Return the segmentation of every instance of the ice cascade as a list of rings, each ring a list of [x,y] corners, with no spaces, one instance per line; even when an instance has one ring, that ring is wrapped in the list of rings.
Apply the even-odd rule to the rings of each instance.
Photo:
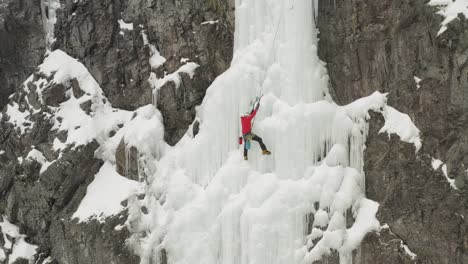
[[[386,95],[377,92],[345,106],[338,106],[331,99],[328,92],[328,77],[324,65],[317,56],[317,32],[314,21],[316,8],[314,0],[236,0],[236,14],[235,49],[231,67],[214,81],[207,91],[204,101],[197,111],[197,118],[200,122],[200,132],[195,136],[188,132],[175,147],[167,149],[160,159],[153,161],[146,191],[146,197],[142,200],[132,199],[128,226],[134,234],[130,241],[142,258],[142,264],[159,263],[160,259],[172,264],[200,263],[205,264],[261,264],[310,263],[330,254],[339,254],[340,263],[352,263],[352,251],[357,249],[366,233],[379,230],[380,226],[375,217],[378,207],[377,203],[366,198],[362,159],[370,109],[381,113],[387,122],[380,132],[395,133],[404,141],[413,143],[417,151],[421,144],[419,132],[409,117],[386,105]],[[236,142],[240,132],[239,117],[250,108],[251,101],[264,94],[253,132],[261,136],[273,155],[262,156],[259,147],[254,143],[247,162],[242,159],[242,147]],[[149,209],[144,213],[139,208],[144,207]]]

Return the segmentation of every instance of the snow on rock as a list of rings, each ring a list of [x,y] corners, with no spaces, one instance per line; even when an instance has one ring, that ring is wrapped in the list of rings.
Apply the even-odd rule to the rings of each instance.
[[[175,84],[175,88],[178,89],[182,81],[181,73],[187,74],[191,78],[193,78],[196,69],[200,66],[196,63],[192,62],[187,62],[174,72],[169,74],[164,73],[164,77],[158,78],[154,72],[151,72],[150,76],[148,80],[153,90],[152,92],[153,96],[152,104],[156,106],[157,104],[159,89],[164,85],[169,82],[173,82]],[[150,58],[150,64],[155,64],[156,68],[160,66],[160,64],[164,63],[165,59],[163,60],[159,58],[155,59],[159,62],[152,62],[152,60],[156,54]]]
[[[455,180],[448,177],[447,169],[447,165],[445,164],[443,164],[441,168],[444,175],[447,181],[450,185],[452,188],[457,189],[456,185],[455,184]]]
[[[201,23],[200,25],[211,25],[219,23],[219,20],[212,20],[210,21],[206,21]]]
[[[405,142],[412,143],[415,147],[417,152],[421,148],[422,144],[420,136],[420,130],[415,126],[410,117],[406,114],[400,112],[393,108],[389,106],[385,106],[383,111],[383,115],[385,119],[385,123],[379,132],[380,133],[397,134],[401,140]]]
[[[441,169],[443,174],[448,182],[452,188],[457,189],[455,182],[455,179],[452,179],[448,177],[447,166],[445,163],[438,159],[432,158],[432,166],[434,170],[436,170]]]
[[[0,230],[3,235],[4,244],[3,247],[12,251],[8,257],[8,264],[14,263],[17,259],[21,258],[27,260],[31,263],[34,263],[38,247],[34,245],[27,243],[25,239],[27,237],[20,233],[20,228],[14,225],[9,222],[6,216],[2,216],[2,221],[0,221]],[[4,251],[0,249],[0,261],[6,258]]]
[[[31,150],[27,155],[26,159],[36,160],[36,161],[42,165],[40,170],[40,174],[42,174],[52,163],[48,161],[40,151],[34,148],[34,145]]]
[[[434,6],[438,6],[439,8],[438,14],[444,16],[445,18],[442,23],[439,31],[438,32],[438,36],[446,31],[450,22],[457,18],[460,13],[464,15],[468,19],[468,0],[432,0],[427,4]]]
[[[53,130],[63,131],[67,131],[67,137],[66,141],[62,143],[57,138],[54,142],[54,150],[62,150],[67,146],[72,144],[76,147],[90,142],[96,140],[100,143],[106,140],[110,131],[117,129],[118,124],[121,124],[130,119],[132,113],[128,111],[114,109],[107,101],[100,87],[84,65],[60,50],[52,51],[39,67],[39,71],[48,76],[53,76],[52,82],[67,85],[73,80],[77,81],[80,89],[85,93],[81,97],[77,98],[69,88],[66,93],[68,100],[60,104],[60,106],[54,109],[53,114],[54,125]],[[89,113],[82,109],[82,105],[87,103],[91,104]],[[39,99],[41,92],[39,89]]]
[[[87,188],[86,195],[81,202],[78,208],[73,215],[72,218],[78,218],[80,222],[85,222],[94,219],[103,222],[106,218],[118,214],[126,208],[120,203],[141,190],[142,184],[138,182],[130,180],[120,175],[116,172],[115,167],[108,162],[106,162],[95,176],[95,178],[91,184]]]
[[[155,73],[152,72],[150,76],[149,81],[154,91],[155,91],[159,90],[162,86],[168,82],[174,82],[176,89],[180,87],[181,81],[182,81],[181,76],[182,73],[188,74],[190,78],[193,78],[195,71],[199,66],[197,63],[192,62],[188,62],[183,65],[177,70],[174,72],[170,74],[165,74],[165,76],[161,78],[158,78]]]
[[[401,241],[400,247],[403,248],[403,249],[408,256],[413,260],[415,260],[417,257],[417,255],[409,249],[409,248],[406,244],[405,245],[403,241]]]
[[[149,62],[152,69],[156,69],[163,65],[166,61],[166,60],[162,55],[161,57],[160,53],[155,46],[149,43],[146,33],[143,30],[141,33],[143,40],[144,44],[148,46],[150,49],[150,57]]]
[[[420,130],[415,125],[407,114],[402,113],[390,106],[386,105],[386,95],[375,91],[372,95],[356,100],[345,107],[348,114],[354,119],[361,118],[365,115],[368,120],[370,110],[381,113],[385,120],[384,126],[380,129],[379,133],[397,134],[403,142],[412,143],[415,147],[417,153],[422,145],[420,134]]]
[[[39,71],[49,76],[53,75],[53,81],[56,83],[61,83],[65,84],[73,79],[77,80],[80,86],[80,89],[84,92],[89,96],[102,96],[102,90],[83,64],[81,64],[78,60],[71,57],[64,52],[60,50],[56,50],[48,54],[43,63],[39,67]]]
[[[147,105],[136,110],[130,120],[124,123],[122,128],[118,130],[114,136],[102,143],[101,147],[100,147],[95,155],[103,160],[115,163],[115,152],[122,138],[127,145],[127,148],[136,147],[140,155],[145,157],[154,159],[160,157],[166,146],[163,139],[164,137],[164,127],[162,121],[162,117],[159,111],[152,105]]]
[[[119,18],[118,22],[121,30],[128,30],[130,31],[134,29],[133,24],[134,23],[126,23],[124,20],[120,19]]]
[[[23,134],[28,130],[33,127],[34,123],[33,123],[27,119],[30,114],[28,110],[23,110],[22,112],[19,108],[18,104],[14,102],[11,102],[13,103],[7,105],[6,112],[5,114],[8,116],[8,122],[12,124],[19,129],[21,135],[22,134]]]
[[[113,108],[104,95],[102,90],[83,64],[60,50],[50,52],[38,69],[41,73],[35,82],[38,88],[34,91],[28,89],[28,84],[21,92],[27,93],[36,92],[40,101],[44,87],[52,87],[61,83],[65,88],[65,101],[60,103],[57,107],[46,106],[48,117],[54,125],[52,129],[53,132],[67,131],[66,138],[63,142],[56,137],[53,142],[53,150],[60,151],[59,160],[64,149],[71,147],[75,148],[96,141],[100,146],[94,155],[105,162],[93,181],[88,187],[88,192],[73,216],[81,221],[96,219],[103,222],[106,217],[120,213],[125,208],[119,204],[141,187],[141,183],[129,180],[117,174],[115,170],[115,154],[118,145],[123,138],[128,147],[136,147],[142,159],[157,160],[161,155],[166,145],[163,140],[164,130],[161,114],[153,105],[144,106],[134,111],[127,111]],[[5,113],[9,116],[9,121],[23,132],[27,131],[27,124],[30,113],[19,111],[18,105],[13,103],[9,107]],[[25,159],[35,160],[41,164],[41,174],[51,164],[40,151],[33,147]],[[31,76],[26,82],[32,82],[35,76]],[[72,81],[76,81],[78,87],[70,85]],[[152,172],[155,168],[143,168]],[[77,88],[82,91],[75,95]]]
[[[432,158],[432,163],[431,163],[434,170],[438,170],[440,167],[440,166],[444,164],[441,160]]]
[[[422,79],[416,76],[414,76],[415,83],[416,85],[416,89],[418,89],[422,86],[420,84],[422,80]]]

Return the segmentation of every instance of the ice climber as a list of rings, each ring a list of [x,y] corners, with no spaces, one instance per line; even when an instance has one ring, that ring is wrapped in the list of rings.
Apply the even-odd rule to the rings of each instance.
[[[242,138],[240,139],[240,143],[242,143],[242,139],[243,137],[244,145],[244,160],[248,160],[248,151],[250,148],[250,141],[253,140],[258,142],[262,150],[262,154],[265,155],[270,155],[271,153],[266,147],[264,143],[263,142],[262,138],[251,132],[252,128],[252,121],[256,114],[258,110],[260,105],[260,101],[258,101],[254,109],[249,113],[241,117],[242,133]]]

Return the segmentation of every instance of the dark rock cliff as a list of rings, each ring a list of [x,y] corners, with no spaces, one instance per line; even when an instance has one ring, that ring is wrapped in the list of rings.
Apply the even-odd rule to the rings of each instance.
[[[380,235],[369,235],[356,257],[362,263],[468,263],[468,207],[467,148],[468,66],[467,62],[468,40],[467,20],[462,14],[459,19],[450,23],[447,32],[437,36],[443,18],[436,14],[437,8],[427,5],[427,1],[393,0],[378,1],[320,1],[318,23],[320,33],[319,54],[322,60],[326,62],[331,84],[331,92],[335,101],[344,104],[376,91],[388,92],[389,105],[409,115],[421,131],[423,147],[416,155],[413,146],[377,133],[384,121],[372,114],[365,156],[366,189],[368,197],[380,203],[378,218],[382,224],[388,224],[389,228]],[[431,165],[432,159],[439,159],[446,163],[448,177],[455,180],[458,190],[451,188],[440,168],[434,170]],[[414,260],[404,251],[404,245],[418,256]],[[422,80],[417,88],[415,76]]]
[[[103,163],[93,156],[99,145],[96,141],[80,146],[70,146],[60,151],[54,151],[55,140],[66,141],[67,134],[52,129],[54,121],[51,117],[54,110],[50,106],[55,106],[66,101],[65,90],[72,87],[72,83],[69,87],[51,82],[51,78],[37,72],[13,95],[9,107],[18,105],[20,111],[31,114],[24,131],[12,125],[5,116],[0,122],[0,147],[3,151],[0,155],[0,214],[5,216],[20,227],[22,233],[28,235],[31,244],[38,245],[37,263],[43,263],[48,256],[60,263],[105,263],[109,260],[113,263],[138,263],[138,259],[124,246],[129,230],[115,231],[115,227],[125,222],[125,214],[119,215],[103,223],[93,222],[86,224],[79,224],[72,217],[86,193],[86,188]],[[46,80],[42,103],[36,98],[39,87],[34,83],[39,80]],[[44,155],[44,159],[51,162],[48,166],[28,154],[35,150]]]
[[[41,62],[45,52],[46,42],[44,28],[42,24],[41,1],[37,0],[32,1],[22,0],[1,0],[0,3],[0,109],[6,105],[9,95],[13,93],[28,76],[32,74],[37,65]]]
[[[184,64],[184,59],[198,64],[193,80],[183,73],[181,86],[176,88],[173,82],[168,82],[161,88],[157,98],[157,105],[163,115],[165,128],[165,139],[170,144],[175,144],[185,133],[195,116],[195,107],[200,104],[210,83],[220,74],[227,69],[232,57],[234,22],[234,1],[149,1],[145,0],[125,1],[80,1],[64,0],[58,12],[58,21],[56,28],[57,41],[55,47],[63,50],[73,57],[80,59],[101,86],[114,107],[132,110],[152,102],[153,97],[148,80],[152,71],[160,78],[175,71]],[[145,45],[143,34],[147,35],[148,44],[154,45],[166,60],[164,64],[156,69],[152,69],[149,60],[151,55],[149,45]],[[118,20],[133,24],[133,30],[124,30],[120,28]],[[219,21],[213,24],[202,24],[204,21]]]

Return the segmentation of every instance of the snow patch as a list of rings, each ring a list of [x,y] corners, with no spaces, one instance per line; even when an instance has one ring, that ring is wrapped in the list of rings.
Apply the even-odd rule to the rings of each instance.
[[[94,219],[104,223],[105,218],[118,214],[126,208],[120,203],[141,190],[142,184],[128,179],[120,175],[115,171],[115,167],[108,162],[105,162],[104,164],[96,175],[94,180],[87,188],[86,196],[84,197],[75,213],[73,214],[72,218],[78,218],[79,222],[84,222]]]
[[[211,25],[219,23],[219,20],[212,20],[210,21],[206,21],[201,23],[200,25],[209,25],[207,24]]]
[[[13,102],[12,103],[7,105],[7,109],[5,114],[9,117],[8,122],[12,124],[17,128],[19,129],[21,135],[25,133],[28,129],[32,128],[34,124],[30,121],[29,122],[28,118],[31,114],[26,110],[23,111],[23,112],[19,110],[19,107],[17,103]]]
[[[150,49],[150,57],[149,62],[152,69],[156,69],[163,65],[166,61],[166,58],[163,57],[154,45],[150,44],[147,37],[146,33],[143,30],[141,33],[143,40],[144,44],[148,46]]]
[[[405,142],[412,143],[415,147],[417,152],[419,151],[422,145],[421,139],[419,134],[420,130],[415,126],[410,117],[406,114],[402,113],[390,106],[385,106],[382,114],[385,118],[385,122],[384,126],[380,129],[379,133],[383,133],[385,132],[389,134],[397,134],[401,140]]]
[[[444,175],[447,181],[450,185],[452,188],[457,189],[456,185],[455,184],[455,179],[452,179],[448,177],[447,166],[446,164],[443,164],[441,168]]]
[[[3,233],[3,238],[5,242],[3,248],[11,250],[11,254],[9,256],[8,264],[14,263],[18,258],[22,258],[27,260],[31,262],[31,263],[35,260],[35,256],[37,253],[38,246],[30,244],[25,241],[26,236],[20,233],[20,229],[15,225],[11,224],[8,220],[6,216],[2,216],[2,221],[0,221],[0,225],[1,233]],[[2,249],[0,252],[0,261],[2,258],[2,251],[3,253],[3,257],[6,257]],[[14,238],[12,242],[8,237]]]
[[[416,76],[414,76],[415,83],[416,85],[416,89],[418,89],[422,86],[420,84],[422,80],[422,79]]]
[[[153,89],[155,90],[159,90],[162,86],[168,82],[174,82],[176,89],[179,88],[182,80],[181,78],[181,74],[184,73],[188,74],[190,78],[193,78],[195,71],[199,66],[199,65],[193,62],[188,62],[180,67],[178,70],[170,74],[165,75],[163,78],[157,78],[155,73],[151,73],[150,79],[150,83]]]
[[[447,166],[445,163],[438,159],[432,158],[432,168],[435,170],[441,169],[443,174],[448,182],[452,188],[457,189],[455,182],[455,179],[452,179],[448,177]]]
[[[118,21],[120,29],[122,30],[126,30],[131,31],[134,29],[133,24],[134,23],[126,23],[124,20],[120,19]]]
[[[153,105],[157,105],[157,100],[159,89],[164,85],[169,82],[173,82],[175,84],[175,88],[178,89],[182,81],[181,73],[186,73],[192,79],[195,73],[195,70],[200,66],[196,63],[192,62],[188,62],[180,67],[179,69],[174,72],[170,74],[165,74],[164,78],[158,78],[154,72],[151,72],[150,76],[148,80],[151,86],[153,95]]]
[[[130,120],[125,122],[123,127],[117,131],[115,135],[111,138],[102,143],[95,155],[105,161],[109,161],[115,164],[115,153],[118,146],[123,138],[127,148],[134,147],[138,148],[139,155],[152,159],[159,158],[166,146],[164,142],[164,127],[162,121],[162,117],[159,111],[152,105],[148,105],[137,109],[134,113],[134,117]]]
[[[432,158],[432,163],[431,161],[432,167],[435,170],[439,169],[442,164],[444,164],[441,160]]]
[[[401,242],[400,247],[404,249],[405,253],[413,260],[415,260],[417,257],[417,255],[411,251],[407,245],[402,241]]]
[[[52,163],[47,161],[47,160],[41,152],[33,147],[32,147],[31,151],[28,153],[26,159],[34,160],[41,164],[40,174],[42,174]]]
[[[440,10],[436,13],[445,17],[442,23],[437,35],[438,36],[446,31],[450,22],[458,18],[458,14],[463,14],[468,19],[468,0],[431,0],[428,4],[432,6],[438,6]]]
[[[417,128],[408,115],[400,112],[394,108],[386,104],[387,100],[386,95],[379,92],[374,92],[373,94],[367,97],[361,98],[349,104],[345,108],[349,116],[354,119],[362,118],[364,115],[366,119],[370,118],[368,112],[371,110],[381,113],[385,120],[384,126],[380,129],[379,133],[395,134],[399,136],[402,141],[414,144],[417,153],[420,150],[422,143],[420,136],[420,130]]]

